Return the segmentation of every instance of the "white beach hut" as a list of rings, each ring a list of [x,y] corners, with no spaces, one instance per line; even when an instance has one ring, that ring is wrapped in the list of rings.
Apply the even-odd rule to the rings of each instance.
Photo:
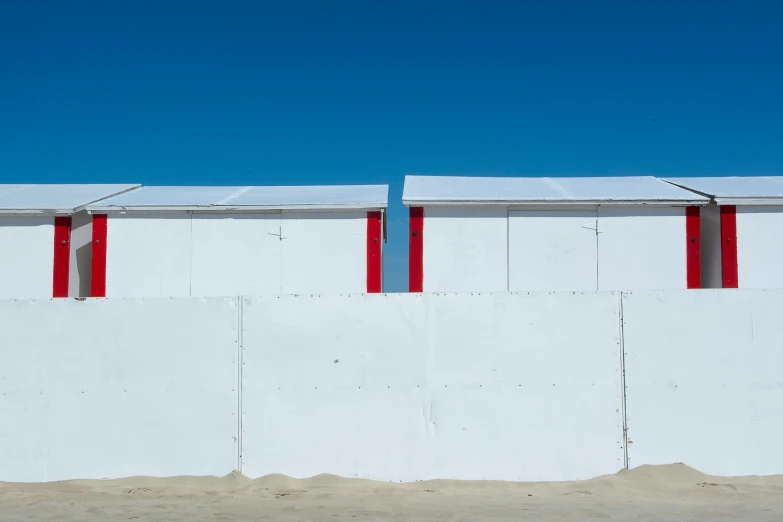
[[[90,216],[83,210],[86,205],[114,195],[135,189],[140,185],[128,184],[106,185],[81,184],[67,185],[53,185],[8,184],[0,186],[0,298],[30,298],[77,297],[89,295],[89,278],[91,222]]]
[[[381,186],[245,187],[147,187],[88,207],[96,224],[93,230],[92,296],[204,296],[318,293],[382,292],[382,248],[389,187]]]
[[[402,202],[410,207],[409,290],[415,292],[514,291],[558,290],[573,291],[698,288],[700,284],[699,263],[699,208],[709,202],[707,198],[651,177],[524,178],[406,176]]]
[[[703,209],[702,281],[707,288],[783,288],[783,272],[780,268],[783,257],[783,177],[706,177],[702,178],[667,178],[668,182],[710,198],[712,202]]]

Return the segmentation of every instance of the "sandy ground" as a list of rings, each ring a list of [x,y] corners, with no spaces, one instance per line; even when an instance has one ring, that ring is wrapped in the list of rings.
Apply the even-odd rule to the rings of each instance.
[[[730,520],[783,521],[783,476],[726,478],[708,476],[682,465],[647,467],[585,481],[557,483],[531,483],[434,481],[405,484],[391,484],[326,476],[301,481],[276,475],[252,481],[238,474],[221,477],[132,478],[108,481],[73,481],[43,484],[22,484],[0,483],[0,521],[35,520],[81,521],[88,520],[180,521],[185,520],[233,521],[270,520],[522,520]]]

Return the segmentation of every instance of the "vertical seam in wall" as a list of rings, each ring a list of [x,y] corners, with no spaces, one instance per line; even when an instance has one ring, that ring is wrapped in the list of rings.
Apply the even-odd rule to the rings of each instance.
[[[625,345],[624,340],[624,323],[623,302],[624,292],[618,292],[619,329],[620,360],[621,372],[621,389],[622,393],[621,398],[622,433],[624,460],[624,468],[629,469],[628,435],[627,412],[626,383]]]
[[[236,445],[237,443],[237,471],[242,473],[243,463],[243,379],[244,326],[243,322],[244,310],[244,300],[243,296],[237,296],[237,353],[236,357],[237,367],[237,382],[236,386],[237,392],[236,404],[237,418],[236,426],[237,432]]]

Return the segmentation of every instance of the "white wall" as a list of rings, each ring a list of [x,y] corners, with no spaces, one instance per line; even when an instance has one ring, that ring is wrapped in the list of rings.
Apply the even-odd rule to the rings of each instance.
[[[767,206],[737,206],[736,211],[738,274],[739,288],[783,288],[783,270],[780,265],[783,260],[783,207]]]
[[[0,298],[51,298],[53,290],[54,246],[54,217],[0,217]]]
[[[783,474],[783,455],[779,450],[783,434],[783,349],[783,325],[779,318],[783,306],[783,291],[704,290],[679,292],[636,292],[623,295],[623,305],[629,463],[631,467],[681,462],[707,473],[722,475]]]
[[[686,228],[685,207],[598,207],[598,290],[638,290],[686,289],[687,284]]]
[[[285,212],[262,213],[167,212],[159,213],[109,214],[107,234],[107,297],[261,295],[287,293],[338,293],[367,292],[367,211],[327,212]]]
[[[280,294],[282,285],[281,246],[281,212],[268,213],[238,213],[234,214],[194,213],[192,217],[192,276],[190,293],[195,296],[212,296],[250,294]]]
[[[136,475],[224,475],[237,467],[237,300],[227,298],[207,299],[45,300],[0,301],[0,323],[3,334],[0,344],[0,481],[48,481],[79,478],[113,478]]]
[[[417,294],[306,297],[288,296],[246,299],[244,304],[243,397],[243,472],[252,477],[278,472],[300,478],[320,473],[394,481],[409,481],[435,478],[525,480],[559,480],[585,478],[616,471],[623,467],[621,378],[618,297],[613,294],[566,294],[423,295]]]
[[[683,462],[704,472],[733,475],[783,473],[783,458],[776,449],[783,435],[783,354],[781,350],[783,290],[685,290],[623,293],[445,294],[278,296],[243,298],[206,298],[7,300],[0,303],[0,481],[33,481],[137,475],[224,474],[237,467],[251,477],[278,472],[300,477],[323,473],[397,481],[436,478],[524,480],[563,480],[615,472],[625,465],[623,422],[627,421],[629,466]],[[625,368],[625,405],[620,391]]]
[[[190,295],[191,272],[191,216],[185,212],[168,212],[156,214],[145,214],[144,219],[131,214],[110,213],[107,220],[106,269],[106,297],[146,297],[169,296],[178,297]]]
[[[304,212],[284,211],[282,218],[282,292],[288,294],[317,293],[358,293],[367,291],[367,211],[327,212]]]
[[[426,207],[424,211],[423,246],[423,291],[428,292],[449,292],[506,291],[508,287],[508,210],[504,207],[468,208]]]
[[[425,207],[423,253],[423,292],[554,291],[632,290],[639,289],[685,289],[687,285],[686,226],[685,207],[650,207],[636,205],[627,207],[607,206],[576,208],[538,207],[529,209],[498,207]]]

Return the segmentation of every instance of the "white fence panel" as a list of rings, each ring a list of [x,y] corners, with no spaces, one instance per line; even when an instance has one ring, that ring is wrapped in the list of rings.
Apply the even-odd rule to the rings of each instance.
[[[779,451],[783,436],[783,323],[779,314],[783,307],[783,290],[761,291],[704,290],[676,292],[634,292],[623,296],[629,466],[681,462],[707,473],[722,475],[774,474],[783,473],[783,454]]]
[[[0,389],[0,480],[37,482],[79,478],[113,478],[137,475],[156,476],[226,474],[237,467],[237,301],[230,298],[194,299],[38,300],[0,301]]]
[[[243,472],[252,478],[276,472],[303,478],[321,473],[395,481],[434,479],[568,480],[615,472],[624,466],[618,295],[611,293],[564,293],[552,294],[289,296],[245,299],[243,319]]]

